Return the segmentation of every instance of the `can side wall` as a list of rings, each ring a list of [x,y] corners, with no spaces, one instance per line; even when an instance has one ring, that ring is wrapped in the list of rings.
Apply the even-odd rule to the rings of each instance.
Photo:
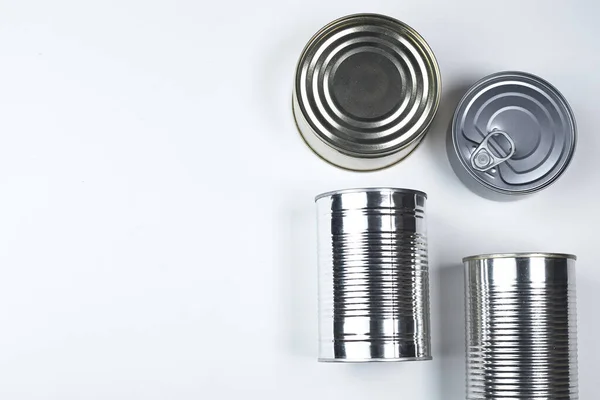
[[[319,284],[319,361],[351,362],[426,360],[431,358],[429,307],[429,275],[427,263],[427,245],[425,231],[425,195],[414,192],[396,192],[392,189],[383,189],[379,193],[374,188],[366,192],[357,191],[336,193],[317,199]]]
[[[492,398],[533,399],[578,399],[577,354],[577,336],[575,260],[571,258],[547,257],[504,257],[465,260],[465,291],[467,357],[466,355],[467,400],[482,400]]]

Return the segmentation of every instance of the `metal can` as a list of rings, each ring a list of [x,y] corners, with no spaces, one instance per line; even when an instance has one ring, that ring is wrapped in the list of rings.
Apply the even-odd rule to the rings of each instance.
[[[319,309],[319,361],[352,362],[430,360],[430,317],[428,260],[425,215],[426,194],[416,190],[389,188],[343,190],[322,194],[316,197],[318,217]]]
[[[347,169],[361,171],[376,170],[392,165],[408,155],[422,140],[437,111],[441,95],[441,78],[438,64],[430,47],[416,31],[404,23],[386,16],[373,14],[359,14],[343,17],[328,24],[314,35],[303,50],[296,69],[293,96],[293,110],[298,129],[308,146],[319,156],[332,164]]]
[[[575,256],[566,254],[540,253],[523,253],[519,254],[497,254],[468,257],[463,260],[465,267],[467,358],[467,400],[502,399],[538,399],[573,400],[578,398]]]
[[[495,200],[510,200],[542,190],[557,180],[571,162],[576,144],[576,122],[569,104],[556,88],[541,78],[524,72],[501,72],[487,77],[476,83],[465,95],[460,102],[453,117],[447,150],[451,164],[459,178],[476,193]]]

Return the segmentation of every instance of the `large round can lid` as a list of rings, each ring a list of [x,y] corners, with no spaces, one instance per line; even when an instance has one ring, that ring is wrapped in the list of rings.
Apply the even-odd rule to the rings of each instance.
[[[540,77],[520,72],[502,72],[487,77],[475,84],[460,101],[454,116],[452,126],[452,138],[454,150],[463,166],[475,180],[492,190],[507,194],[524,194],[543,189],[557,179],[567,167],[573,155],[576,141],[576,126],[574,116],[567,102],[557,89]]]
[[[300,58],[296,72],[294,92],[299,111],[306,120],[313,134],[329,146],[344,154],[355,157],[379,157],[394,153],[421,139],[436,114],[441,94],[441,80],[438,66],[432,51],[422,37],[408,25],[389,17],[372,14],[359,14],[345,17],[332,22],[316,33],[306,46]]]

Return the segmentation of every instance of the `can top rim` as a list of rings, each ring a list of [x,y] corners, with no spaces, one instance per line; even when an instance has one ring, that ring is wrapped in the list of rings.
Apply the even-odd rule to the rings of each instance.
[[[344,189],[326,192],[318,195],[315,197],[315,201],[325,197],[329,197],[334,195],[338,195],[354,193],[379,192],[402,193],[418,195],[422,196],[427,199],[427,193],[417,190],[403,188],[383,187],[372,187],[370,188],[358,188]]]
[[[498,253],[475,255],[463,258],[463,263],[469,261],[490,259],[513,258],[565,258],[575,260],[578,258],[575,255],[566,253],[556,253],[534,252],[522,252],[520,253]]]

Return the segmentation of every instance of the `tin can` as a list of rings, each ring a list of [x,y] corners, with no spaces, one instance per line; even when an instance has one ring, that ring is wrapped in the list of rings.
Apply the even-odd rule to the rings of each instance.
[[[322,194],[316,197],[318,218],[319,302],[319,360],[345,362],[430,360],[430,318],[428,258],[425,219],[426,194],[416,190],[389,188],[343,190]]]
[[[347,169],[361,171],[376,170],[392,165],[408,155],[422,140],[437,111],[441,95],[441,79],[438,64],[430,47],[416,31],[407,25],[387,16],[372,14],[358,14],[344,17],[330,23],[312,37],[301,54],[296,71],[293,95],[293,110],[298,129],[308,146],[319,156],[332,164]]]
[[[485,197],[497,200],[510,200],[542,190],[557,180],[566,169],[572,159],[576,144],[576,122],[569,104],[556,88],[541,78],[524,72],[502,72],[487,77],[478,82],[468,91],[460,102],[453,117],[447,149],[450,162],[456,174],[471,190]]]
[[[575,257],[567,254],[539,253],[518,254],[497,254],[469,257],[464,259],[466,282],[467,400],[502,399],[540,399],[571,400],[578,399]]]

